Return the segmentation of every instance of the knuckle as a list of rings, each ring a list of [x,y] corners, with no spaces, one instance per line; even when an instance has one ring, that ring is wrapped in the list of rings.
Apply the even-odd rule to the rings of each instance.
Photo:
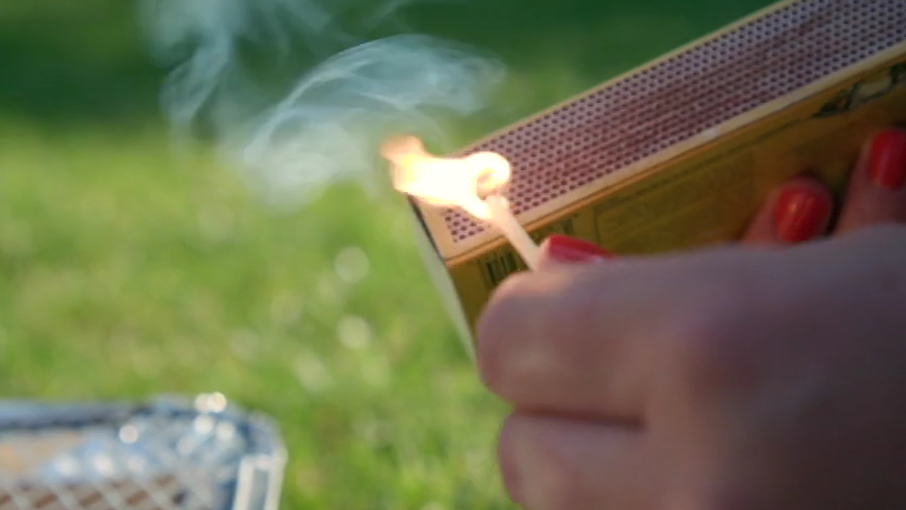
[[[755,358],[751,358],[747,338],[747,321],[753,305],[749,298],[743,293],[724,288],[719,290],[712,290],[707,299],[700,300],[697,305],[685,309],[681,318],[674,323],[677,329],[672,335],[674,342],[674,365],[678,371],[677,376],[683,387],[698,397],[714,396],[719,392],[738,392],[751,383]]]

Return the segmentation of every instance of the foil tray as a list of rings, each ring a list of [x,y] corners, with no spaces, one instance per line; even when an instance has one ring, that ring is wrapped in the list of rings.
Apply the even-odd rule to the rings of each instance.
[[[159,396],[146,403],[108,403],[62,404],[0,400],[0,510],[277,510],[286,459],[286,452],[278,429],[271,419],[259,413],[249,413],[229,403],[221,393],[210,393],[193,397]]]

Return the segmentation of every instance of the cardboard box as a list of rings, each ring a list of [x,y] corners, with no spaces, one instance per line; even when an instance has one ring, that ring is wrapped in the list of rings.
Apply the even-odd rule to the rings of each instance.
[[[906,8],[902,0],[792,0],[781,2],[635,70],[485,138],[455,154],[460,157],[479,151],[495,151],[510,159],[514,169],[508,196],[517,216],[537,241],[557,232],[592,241],[621,256],[688,249],[737,239],[771,190],[796,174],[808,171],[840,190],[861,146],[872,131],[906,121]],[[526,267],[499,233],[459,210],[437,208],[412,200],[413,209],[424,244],[426,261],[450,312],[470,348],[474,324],[493,289],[509,275]]]

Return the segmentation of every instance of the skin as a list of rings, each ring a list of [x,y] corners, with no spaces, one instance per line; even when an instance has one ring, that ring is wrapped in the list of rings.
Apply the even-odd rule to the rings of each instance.
[[[499,455],[505,487],[514,501],[527,510],[834,510],[906,508],[906,226],[906,191],[887,190],[870,182],[863,157],[855,171],[834,228],[824,238],[791,247],[779,241],[770,214],[781,188],[767,201],[742,243],[687,254],[565,264],[546,258],[537,272],[516,275],[501,285],[489,303],[477,328],[479,370],[488,389],[513,406],[500,434]],[[798,177],[785,186],[804,186],[828,193],[818,182]]]

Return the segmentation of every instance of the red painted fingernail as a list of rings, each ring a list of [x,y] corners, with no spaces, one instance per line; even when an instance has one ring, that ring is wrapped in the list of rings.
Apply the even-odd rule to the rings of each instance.
[[[895,130],[883,132],[875,136],[870,144],[867,169],[872,180],[879,186],[894,190],[902,188],[906,182],[906,132]]]
[[[774,223],[778,237],[782,240],[789,243],[798,243],[813,239],[824,233],[832,210],[832,204],[828,195],[817,190],[796,187],[784,190],[778,198],[774,207],[773,216]]]
[[[579,239],[562,235],[553,235],[549,237],[548,246],[549,252],[553,259],[564,262],[584,262],[600,258],[614,258],[611,253],[592,243]]]

